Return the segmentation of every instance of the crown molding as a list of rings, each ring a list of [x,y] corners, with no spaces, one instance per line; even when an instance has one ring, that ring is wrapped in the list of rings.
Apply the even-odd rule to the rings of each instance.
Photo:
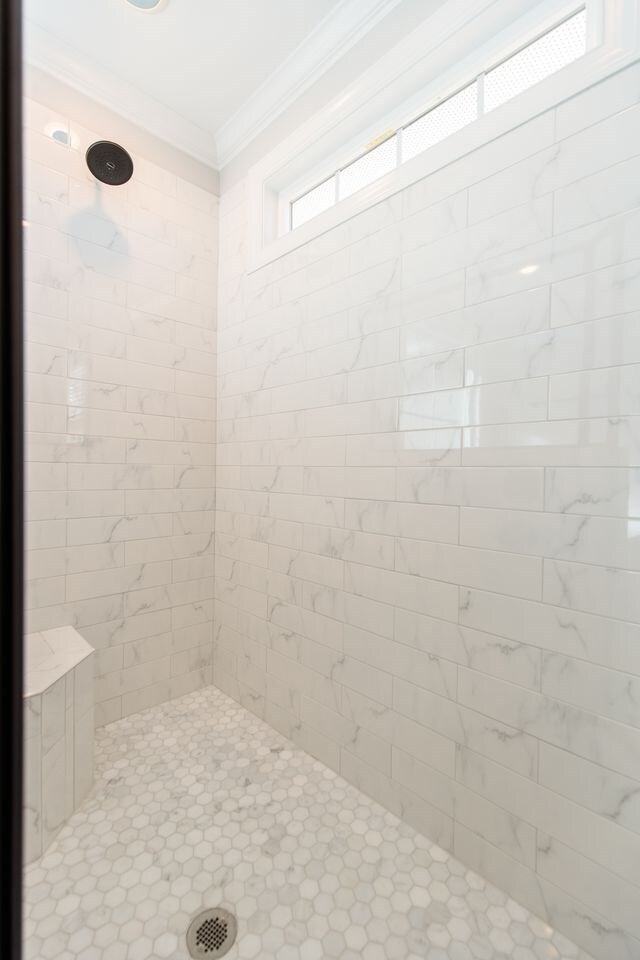
[[[218,168],[214,137],[177,113],[114,74],[73,47],[32,21],[27,21],[24,40],[24,58],[26,62],[79,91],[155,136],[210,167]]]
[[[88,57],[82,52],[31,20],[26,21],[24,48],[25,61],[115,112],[143,129],[210,167],[220,169],[236,156],[377,24],[403,0],[342,0],[337,5],[214,135],[206,131]]]
[[[218,129],[216,136],[218,166],[222,168],[242,151],[254,138],[266,128],[370,30],[399,4],[402,0],[342,0],[245,102],[237,112]]]

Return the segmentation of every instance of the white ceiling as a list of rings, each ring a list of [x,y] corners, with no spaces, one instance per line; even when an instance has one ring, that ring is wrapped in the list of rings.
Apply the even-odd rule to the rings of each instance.
[[[213,135],[335,6],[338,0],[170,0],[165,8],[154,14],[140,12],[124,0],[26,0],[26,16],[89,58]]]
[[[254,121],[267,109],[275,115],[299,92],[303,79],[311,82],[394,7],[400,0],[169,0],[158,13],[143,13],[123,0],[25,0],[26,59],[102,101],[196,156],[216,166],[236,150],[233,140],[247,142],[247,133],[237,121],[247,103],[252,103]],[[216,154],[216,142],[221,130],[226,134],[225,157]]]

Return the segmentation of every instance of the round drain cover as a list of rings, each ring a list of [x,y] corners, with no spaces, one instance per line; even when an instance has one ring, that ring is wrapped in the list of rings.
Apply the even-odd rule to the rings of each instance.
[[[191,922],[187,932],[187,946],[192,958],[216,958],[224,956],[229,950],[235,941],[237,934],[237,921],[233,914],[221,907],[200,912]]]
[[[91,173],[101,182],[111,185],[122,185],[130,179],[133,173],[133,162],[126,150],[117,144],[109,141],[97,141],[89,147],[86,154],[86,160]]]

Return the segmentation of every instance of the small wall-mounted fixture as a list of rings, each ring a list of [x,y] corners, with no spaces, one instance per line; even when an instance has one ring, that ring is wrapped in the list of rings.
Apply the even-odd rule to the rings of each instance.
[[[127,0],[127,2],[141,12],[154,13],[158,11],[167,5],[168,0]]]
[[[49,123],[44,129],[45,134],[58,143],[64,146],[71,146],[71,136],[68,128],[62,120],[57,122]]]
[[[97,141],[88,148],[86,155],[87,164],[92,174],[103,183],[111,185],[122,185],[130,179],[133,173],[133,161],[125,149],[119,145],[109,141]]]

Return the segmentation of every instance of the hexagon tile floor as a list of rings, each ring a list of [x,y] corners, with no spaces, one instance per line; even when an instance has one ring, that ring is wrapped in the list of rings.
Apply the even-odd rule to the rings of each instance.
[[[96,787],[45,854],[26,870],[26,960],[188,960],[185,934],[191,916],[205,906],[225,906],[238,914],[238,940],[227,956],[233,960],[497,960],[589,960],[587,955],[509,898],[327,769],[212,686],[98,730]]]

